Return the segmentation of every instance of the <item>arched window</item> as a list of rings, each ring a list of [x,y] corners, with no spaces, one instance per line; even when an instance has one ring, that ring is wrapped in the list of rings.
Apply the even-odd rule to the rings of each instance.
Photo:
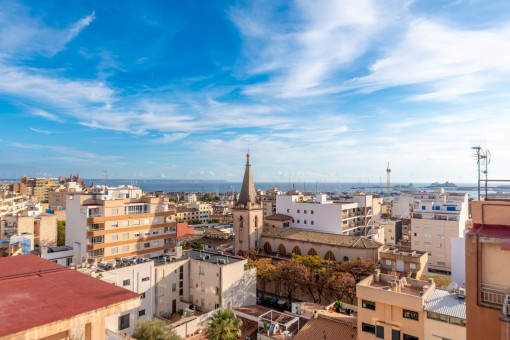
[[[255,221],[255,228],[258,228],[258,216],[255,216],[254,223]]]
[[[300,255],[302,254],[300,248],[297,246],[295,246],[292,250],[292,254]]]
[[[243,228],[244,224],[244,221],[243,216],[240,216],[239,220],[239,224],[240,228]]]
[[[336,261],[336,259],[333,253],[331,252],[333,251],[328,250],[325,255],[325,260],[334,261]]]
[[[318,254],[317,253],[314,248],[312,248],[309,250],[307,255],[313,256]]]
[[[264,246],[263,247],[263,248],[266,253],[270,253],[272,252],[272,248],[270,244],[268,243],[270,242],[265,242]]]
[[[278,248],[278,252],[281,254],[286,254],[286,249],[284,245],[283,244],[279,244]]]

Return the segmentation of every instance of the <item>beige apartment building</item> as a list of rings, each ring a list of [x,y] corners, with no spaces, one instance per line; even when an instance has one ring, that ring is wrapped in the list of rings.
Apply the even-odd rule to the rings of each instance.
[[[471,202],[473,227],[465,236],[466,276],[465,280],[466,290],[467,317],[468,321],[467,330],[467,340],[484,339],[502,340],[510,338],[510,269],[508,265],[510,261],[510,200],[487,199],[485,200]]]
[[[451,237],[463,238],[464,234],[465,226],[468,215],[468,195],[464,193],[447,193],[441,188],[432,193],[426,192],[414,193],[413,209],[411,223],[411,246],[412,250],[426,251],[429,253],[429,262],[428,267],[429,271],[449,274],[451,271]]]
[[[466,339],[466,305],[464,299],[458,293],[436,288],[433,280],[420,280],[409,278],[398,279],[398,276],[383,274],[378,269],[374,274],[366,278],[356,285],[356,289],[358,301],[358,340],[388,339],[395,340],[462,340]]]
[[[176,236],[176,211],[168,208],[168,203],[161,198],[151,197],[129,198],[116,198],[119,196],[111,196],[111,189],[106,192],[96,193],[84,193],[68,194],[66,204],[66,245],[78,249],[79,263],[83,262],[110,261],[118,257],[140,256],[147,258],[160,256],[174,248],[174,240]]]
[[[57,221],[56,216],[52,215],[24,216],[13,216],[7,215],[0,218],[0,236],[2,239],[6,239],[16,234],[28,233],[34,235],[34,244],[37,246],[47,246],[52,247],[57,245]]]
[[[44,202],[48,200],[48,192],[54,190],[57,186],[57,178],[35,178],[34,183],[33,194],[37,197],[40,202]]]
[[[422,274],[427,273],[428,259],[428,253],[421,251],[415,251],[400,249],[397,247],[388,247],[379,252],[379,266],[383,272],[395,275],[399,274],[399,277],[405,277],[420,278]]]

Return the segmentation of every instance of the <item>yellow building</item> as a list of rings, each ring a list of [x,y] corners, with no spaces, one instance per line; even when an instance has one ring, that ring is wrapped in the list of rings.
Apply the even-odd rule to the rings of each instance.
[[[55,178],[35,178],[34,184],[33,193],[38,199],[40,202],[47,201],[48,199],[48,192],[54,190],[57,186],[57,179]]]

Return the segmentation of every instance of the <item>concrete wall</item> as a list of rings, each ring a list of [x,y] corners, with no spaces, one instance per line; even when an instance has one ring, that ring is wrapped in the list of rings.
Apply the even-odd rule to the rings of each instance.
[[[183,281],[183,294],[182,296],[183,300],[189,301],[190,284],[189,259],[182,258],[181,260],[168,263],[162,265],[158,265],[155,267],[156,273],[156,280],[157,284],[156,293],[156,306],[155,306],[157,314],[177,312],[179,308],[178,306],[180,298],[180,281]],[[180,280],[180,267],[183,266],[183,280]],[[173,311],[173,300],[176,300],[176,308],[177,310]],[[175,292],[173,289],[175,284]]]
[[[459,287],[465,286],[465,274],[466,270],[465,253],[465,238],[451,237],[451,275],[452,281],[457,283]]]
[[[81,213],[81,195],[67,195],[66,200],[66,217],[65,240],[66,245],[74,248],[77,253],[76,264],[79,264],[87,260],[87,218],[85,213]]]
[[[256,305],[256,297],[257,283],[256,268],[252,268],[244,271],[245,261],[240,261],[229,265],[221,267],[221,300],[220,307],[225,308],[225,307],[230,308],[253,305]]]

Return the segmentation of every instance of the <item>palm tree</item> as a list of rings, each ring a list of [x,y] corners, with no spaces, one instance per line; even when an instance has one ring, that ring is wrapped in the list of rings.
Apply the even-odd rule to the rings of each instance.
[[[242,326],[242,322],[233,312],[226,309],[221,309],[215,312],[209,321],[207,328],[206,335],[209,340],[236,340],[237,336],[241,335],[240,327]]]

